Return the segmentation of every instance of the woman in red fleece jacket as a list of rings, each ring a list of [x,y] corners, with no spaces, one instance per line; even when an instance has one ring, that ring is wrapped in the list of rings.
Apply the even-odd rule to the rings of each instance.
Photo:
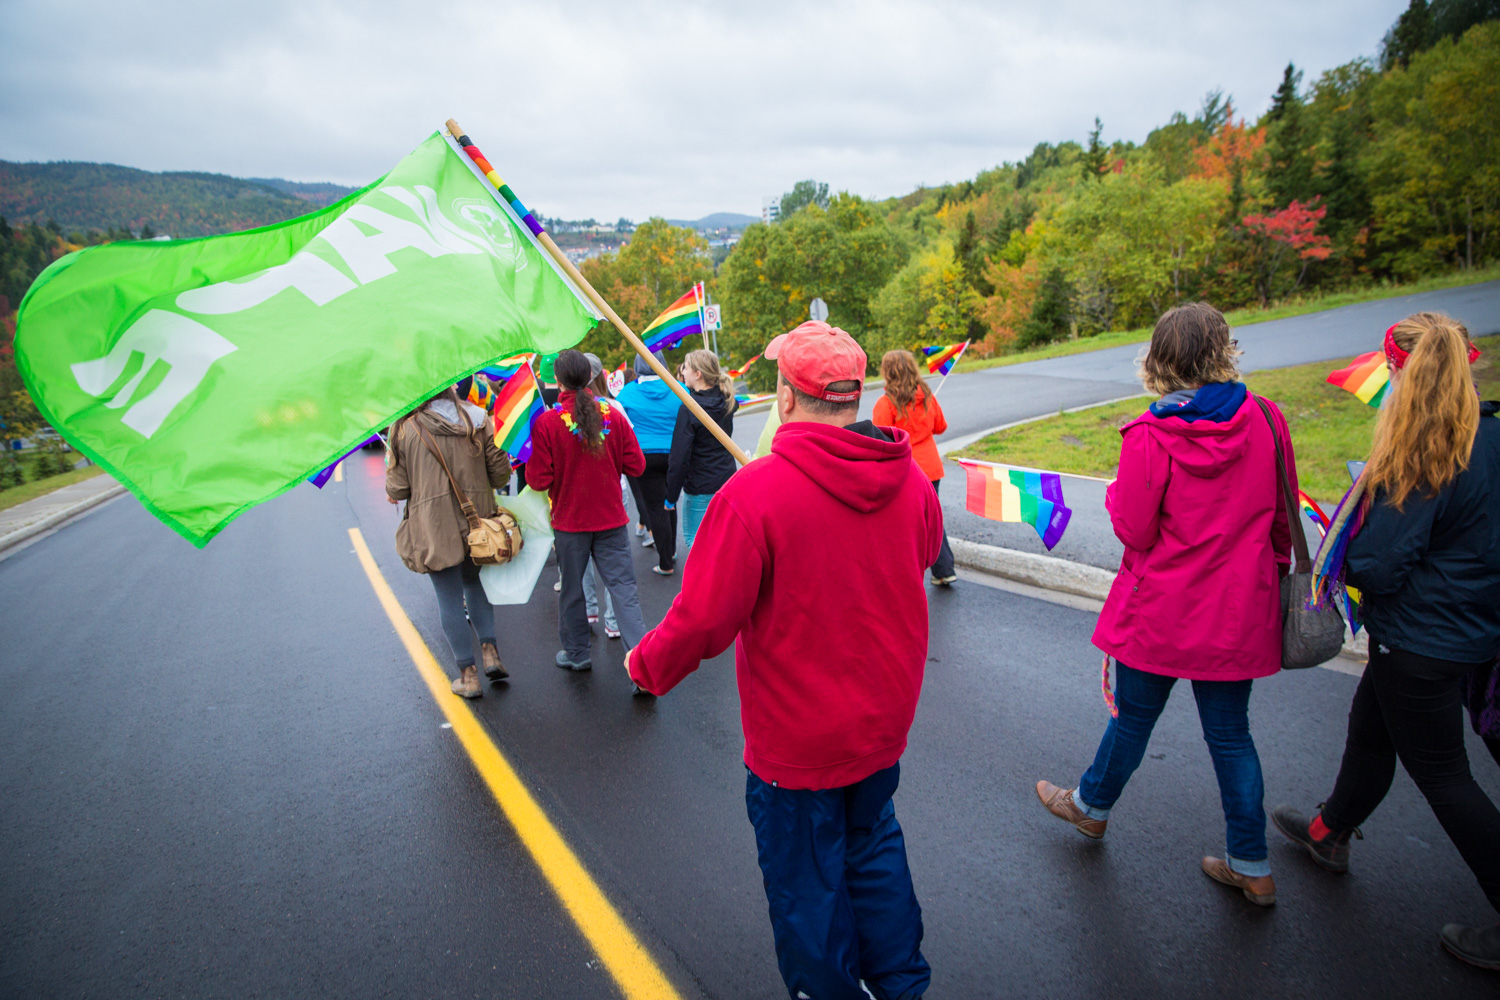
[[[628,519],[619,485],[620,475],[640,475],[646,463],[630,423],[588,391],[592,367],[585,355],[573,349],[559,353],[554,367],[561,390],[558,407],[537,416],[532,428],[532,455],[527,464],[527,485],[550,494],[556,550],[561,574],[559,633],[563,648],[555,657],[556,666],[572,670],[591,670],[589,626],[582,580],[591,556],[614,601],[616,618],[628,649],[637,646],[645,633],[626,530]]]
[[[663,695],[707,659],[735,644],[747,774],[747,811],[754,826],[782,975],[792,997],[863,998],[861,979],[880,997],[920,997],[931,975],[919,948],[923,928],[891,799],[924,675],[929,615],[923,575],[937,558],[942,538],[941,508],[927,478],[912,460],[908,434],[856,420],[866,355],[845,332],[813,321],[772,341],[764,355],[780,365],[777,406],[784,422],[773,439],[772,454],[742,468],[714,495],[695,539],[681,591],[663,621],[627,658],[627,669],[641,688]]]

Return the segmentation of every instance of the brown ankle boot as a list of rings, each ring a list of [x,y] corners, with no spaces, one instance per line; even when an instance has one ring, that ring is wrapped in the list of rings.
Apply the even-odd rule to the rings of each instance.
[[[492,681],[497,681],[507,679],[509,675],[503,665],[495,645],[489,642],[483,642],[480,647],[484,673]]]
[[[1231,869],[1226,860],[1206,855],[1202,860],[1202,870],[1210,877],[1223,884],[1241,889],[1246,899],[1258,906],[1267,907],[1274,905],[1276,901],[1276,893],[1274,881],[1271,876],[1253,877],[1243,875]]]
[[[1104,836],[1108,820],[1096,820],[1089,817],[1078,807],[1073,798],[1074,789],[1064,789],[1044,780],[1037,783],[1036,790],[1038,797],[1044,806],[1054,815],[1073,825],[1084,836],[1097,840]]]
[[[451,688],[454,694],[467,699],[477,699],[482,697],[482,689],[478,679],[478,670],[473,664],[462,668],[460,678],[453,680]]]

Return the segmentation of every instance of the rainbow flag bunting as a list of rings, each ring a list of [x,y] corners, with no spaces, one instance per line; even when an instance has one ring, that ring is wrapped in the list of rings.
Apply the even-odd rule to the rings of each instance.
[[[1376,351],[1358,356],[1348,367],[1330,373],[1325,381],[1353,393],[1361,401],[1375,408],[1380,407],[1389,390],[1389,372],[1383,352]]]
[[[640,335],[649,350],[654,352],[669,349],[688,336],[701,335],[703,331],[701,308],[701,283],[697,283],[686,293],[664,310]]]
[[[1065,504],[1059,474],[963,460],[958,460],[967,476],[966,508],[971,512],[991,520],[1031,524],[1049,551],[1061,538],[1071,518],[1071,510]]]
[[[528,364],[525,369],[527,377],[510,379],[498,395],[494,404],[495,445],[509,455],[513,466],[529,460],[531,452],[531,430],[533,421],[545,410],[538,380]]]
[[[751,358],[741,367],[737,369],[728,369],[727,374],[732,378],[738,379],[742,377],[762,355],[758,354]]]
[[[937,374],[948,375],[961,356],[969,345],[969,340],[958,344],[946,345],[932,345],[922,349],[928,369],[930,374]]]
[[[1303,491],[1299,489],[1297,493],[1299,507],[1311,523],[1318,527],[1320,535],[1326,535],[1330,523],[1328,517],[1318,504]]]

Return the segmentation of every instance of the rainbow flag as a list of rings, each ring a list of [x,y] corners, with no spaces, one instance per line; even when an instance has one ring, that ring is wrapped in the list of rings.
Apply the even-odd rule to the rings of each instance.
[[[701,335],[703,331],[701,311],[701,283],[698,283],[661,313],[639,336],[652,352],[669,349],[688,336]]]
[[[966,508],[972,513],[996,521],[1032,524],[1048,551],[1061,539],[1071,518],[1071,510],[1065,504],[1059,474],[958,459],[967,476]]]
[[[1376,408],[1380,407],[1389,390],[1389,371],[1383,351],[1376,351],[1358,356],[1348,367],[1330,373],[1325,381],[1353,393],[1360,401]]]
[[[525,369],[528,377],[510,379],[498,395],[494,405],[495,445],[509,455],[513,465],[523,463],[529,459],[531,452],[531,429],[533,421],[545,410],[538,380],[528,364]]]
[[[537,356],[535,353],[522,353],[501,359],[481,369],[479,373],[485,375],[491,382],[496,383],[508,381],[523,366],[534,364]]]
[[[934,345],[922,348],[926,363],[930,374],[937,374],[948,375],[961,356],[969,345],[969,340],[961,343],[944,346],[940,345]]]
[[[1330,523],[1328,517],[1318,504],[1299,488],[1297,495],[1299,507],[1307,518],[1318,528],[1321,536],[1326,534]]]
[[[737,369],[729,369],[726,373],[732,378],[737,379],[741,377],[748,371],[755,361],[759,359],[762,355],[758,354],[751,358],[741,367]]]
[[[473,377],[467,401],[484,409],[488,412],[492,410],[497,397],[496,384],[485,372],[477,372]]]
[[[775,399],[775,393],[756,394],[740,393],[735,397],[740,407]]]

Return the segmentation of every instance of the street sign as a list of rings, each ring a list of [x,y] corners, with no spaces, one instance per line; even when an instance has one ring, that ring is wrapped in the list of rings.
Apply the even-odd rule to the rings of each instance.
[[[820,298],[815,298],[811,301],[809,314],[811,319],[815,321],[826,321],[829,313],[827,304]]]
[[[706,329],[713,330],[718,330],[722,328],[721,309],[721,305],[716,303],[704,305],[704,325]]]

